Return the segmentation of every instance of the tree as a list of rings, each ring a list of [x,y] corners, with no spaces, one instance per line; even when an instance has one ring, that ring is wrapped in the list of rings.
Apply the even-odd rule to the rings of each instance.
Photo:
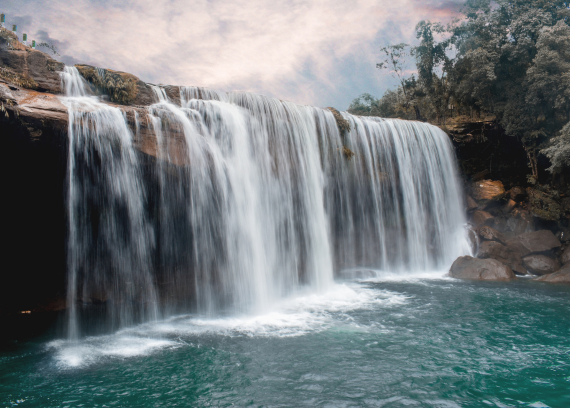
[[[449,103],[451,95],[447,74],[452,66],[451,61],[447,54],[451,44],[451,40],[447,39],[437,43],[433,34],[444,34],[447,30],[440,24],[427,21],[421,21],[416,27],[416,36],[420,41],[420,45],[414,48],[414,54],[416,58],[416,65],[418,72],[418,82],[423,94],[434,109],[438,123],[445,122],[446,113]]]
[[[551,146],[545,149],[541,150],[541,153],[545,154],[550,160],[552,164],[548,170],[552,173],[559,173],[564,168],[570,167],[570,121],[561,131],[558,137],[553,138],[551,142]]]
[[[567,113],[567,97],[563,97],[565,84],[563,74],[568,56],[559,51],[568,46],[564,39],[568,25],[568,3],[563,1],[541,0],[499,0],[496,7],[491,7],[491,2],[483,0],[468,0],[464,10],[466,20],[451,28],[452,36],[451,40],[458,52],[450,77],[456,99],[466,105],[475,105],[482,109],[493,113],[508,135],[519,138],[526,150],[533,177],[538,179],[538,167],[537,152],[546,141],[555,135],[568,120],[566,115],[561,123],[561,112]],[[561,85],[556,87],[549,78],[549,74],[555,74],[551,79]]]
[[[415,91],[416,89],[416,81],[414,76],[406,77],[405,70],[410,58],[414,56],[413,51],[408,44],[402,43],[382,48],[381,51],[384,55],[384,60],[375,66],[379,69],[387,69],[399,82],[401,92],[403,97],[400,98],[398,92],[397,94],[401,107],[406,114],[409,109],[413,107],[417,120],[423,120],[417,103]]]

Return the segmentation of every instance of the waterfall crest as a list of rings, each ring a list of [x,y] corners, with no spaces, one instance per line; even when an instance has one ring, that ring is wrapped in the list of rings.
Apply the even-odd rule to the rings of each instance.
[[[332,285],[335,274],[344,269],[363,267],[402,272],[445,268],[458,256],[468,252],[464,231],[465,224],[453,148],[444,132],[430,124],[342,115],[351,124],[351,131],[341,133],[331,111],[241,92],[227,93],[188,86],[180,90],[181,107],[171,103],[163,89],[154,86],[156,103],[129,118],[121,109],[104,104],[88,93],[88,87],[75,68],[66,67],[62,79],[68,96],[62,98],[69,111],[69,149],[68,176],[69,198],[68,291],[71,336],[78,336],[78,302],[103,301],[110,316],[122,326],[193,308],[202,313],[215,314],[228,310],[244,312],[259,310],[303,287],[322,292]],[[150,129],[156,147],[154,158],[136,148],[142,123]]]

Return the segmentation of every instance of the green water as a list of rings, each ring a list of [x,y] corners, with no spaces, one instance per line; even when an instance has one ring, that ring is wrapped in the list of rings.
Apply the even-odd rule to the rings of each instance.
[[[510,283],[464,282],[440,279],[420,280],[340,283],[325,294],[300,296],[253,316],[228,316],[217,319],[184,316],[70,344],[61,340],[45,339],[14,345],[0,353],[0,406],[39,407],[211,407],[241,406],[264,407],[515,407],[527,406],[570,407],[570,288],[525,281]]]

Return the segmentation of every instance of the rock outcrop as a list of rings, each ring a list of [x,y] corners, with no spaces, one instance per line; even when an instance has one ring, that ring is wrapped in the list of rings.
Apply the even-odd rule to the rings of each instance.
[[[497,201],[504,197],[506,192],[502,182],[501,181],[485,180],[477,181],[472,184],[471,190],[471,194],[474,199],[480,201],[487,203],[491,201]]]
[[[509,267],[494,259],[479,259],[468,256],[464,256],[458,258],[453,264],[449,272],[449,276],[453,278],[471,280],[509,281],[516,278],[515,274]]]
[[[61,93],[61,81],[58,72],[62,70],[64,65],[50,57],[44,53],[26,46],[19,42],[15,34],[4,28],[0,28],[0,78],[13,84],[27,87],[28,88],[40,92]]]
[[[560,241],[556,238],[552,232],[548,230],[541,230],[539,231],[525,233],[517,236],[507,242],[507,246],[512,249],[519,252],[524,257],[530,254],[535,254],[550,251],[559,248],[561,245]]]
[[[482,226],[484,227],[479,228],[477,232],[481,237],[482,239],[490,241],[496,241],[504,244],[506,242],[506,238],[503,234],[491,227],[487,226]]]
[[[496,241],[485,241],[481,243],[477,257],[481,259],[495,259],[508,266],[518,275],[527,275],[527,270],[523,264],[521,255],[517,252]]]
[[[545,282],[549,283],[570,284],[570,263],[568,263],[565,265],[555,273],[545,275],[535,279],[535,281]]]
[[[557,260],[547,256],[543,255],[529,255],[522,259],[524,266],[532,273],[536,275],[544,275],[552,273],[559,270],[561,268],[561,264]]]
[[[474,225],[481,227],[482,226],[486,226],[493,225],[494,223],[494,217],[489,213],[485,211],[479,210],[473,212],[472,219],[472,221]]]

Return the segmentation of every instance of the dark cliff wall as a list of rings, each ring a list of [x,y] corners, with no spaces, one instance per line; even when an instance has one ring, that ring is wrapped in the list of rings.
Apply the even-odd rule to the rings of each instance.
[[[48,127],[31,127],[19,119],[12,116],[8,118],[2,113],[0,117],[0,131],[2,147],[0,151],[0,177],[3,194],[0,206],[3,222],[3,239],[1,254],[4,264],[3,271],[0,277],[0,314],[6,315],[28,310],[54,310],[61,309],[65,306],[62,302],[65,286],[65,249],[64,245],[66,230],[64,187],[66,176],[67,139],[61,130]]]

